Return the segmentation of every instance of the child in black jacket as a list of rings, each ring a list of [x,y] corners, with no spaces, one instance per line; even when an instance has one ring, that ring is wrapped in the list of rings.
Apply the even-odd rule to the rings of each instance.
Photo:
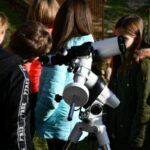
[[[51,37],[46,28],[41,24],[37,22],[29,21],[24,24],[14,33],[10,42],[6,49],[1,48],[0,53],[0,111],[0,117],[1,121],[0,126],[0,145],[1,149],[6,150],[33,150],[34,146],[32,140],[30,130],[30,113],[31,111],[29,95],[30,80],[26,71],[22,64],[31,60],[46,53],[50,51],[51,45]]]

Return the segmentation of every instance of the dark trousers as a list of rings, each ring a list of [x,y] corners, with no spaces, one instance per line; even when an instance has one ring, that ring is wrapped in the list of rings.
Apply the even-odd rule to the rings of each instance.
[[[35,107],[37,99],[38,93],[32,93],[30,94],[31,108],[31,123],[30,121],[31,126],[30,127],[32,139],[34,137],[35,129],[35,125],[34,112]]]
[[[54,138],[55,139],[47,139],[48,149],[49,150],[67,150],[65,149],[70,150],[77,150],[78,148],[77,149],[77,144],[72,143],[68,142],[70,141],[66,142],[65,141]]]
[[[48,149],[49,150],[62,150],[66,142],[55,138],[53,139],[47,139]]]

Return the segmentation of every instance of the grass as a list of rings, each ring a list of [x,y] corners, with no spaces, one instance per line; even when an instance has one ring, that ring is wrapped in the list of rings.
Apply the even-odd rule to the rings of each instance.
[[[133,13],[139,14],[144,20],[145,25],[147,26],[148,22],[148,14],[149,13],[145,12],[145,7],[141,7],[140,9],[136,10],[134,10],[128,7],[127,2],[127,0],[109,0],[108,1],[105,6],[105,19],[104,24],[105,32],[108,34],[112,35],[112,31],[114,27],[115,24],[120,17],[126,14]],[[9,4],[8,0],[0,0],[0,11],[4,12],[8,17],[10,23],[8,31],[8,37],[25,21],[25,14],[24,10],[20,9],[17,8],[19,7],[13,7]],[[97,143],[95,142],[94,141],[96,141],[96,139],[93,141],[93,140],[87,138],[85,141],[81,142],[80,145],[80,150],[96,150],[97,148]],[[46,141],[36,136],[35,135],[34,140],[36,150],[47,150],[47,148]],[[6,46],[8,44],[9,38],[8,39],[6,42]],[[18,0],[20,1],[22,0]],[[128,0],[129,1],[131,0]]]
[[[34,139],[34,143],[36,148],[36,150],[47,150],[47,147],[46,140],[40,138],[35,135]]]

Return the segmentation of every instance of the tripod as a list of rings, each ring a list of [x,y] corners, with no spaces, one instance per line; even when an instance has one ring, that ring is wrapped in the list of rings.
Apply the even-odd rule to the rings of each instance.
[[[69,111],[68,120],[72,120],[73,113],[75,109],[76,106],[80,106],[80,107],[84,106],[87,102],[87,101],[91,101],[92,103],[84,112],[80,111],[79,117],[82,121],[77,123],[76,124],[69,136],[68,141],[64,147],[63,150],[73,150],[76,144],[80,138],[82,134],[83,130],[89,133],[93,133],[97,138],[98,143],[102,150],[111,150],[110,146],[110,142],[107,133],[105,125],[103,124],[102,117],[103,111],[102,107],[105,103],[113,108],[115,108],[119,105],[119,101],[118,99],[109,89],[105,83],[102,79],[97,77],[90,69],[91,69],[92,60],[91,57],[83,57],[85,58],[81,58],[73,65],[78,69],[75,69],[74,82],[66,86],[63,93],[63,97],[66,102],[71,106]],[[92,95],[91,97],[92,93],[94,93],[93,96]]]
[[[76,124],[69,136],[68,141],[64,147],[63,150],[73,150],[74,148],[81,136],[83,131],[85,131],[89,133],[93,133],[96,137],[99,145],[102,150],[111,150],[110,146],[110,142],[108,137],[105,125],[103,124],[102,117],[103,113],[102,104],[98,101],[97,100],[89,107],[83,112],[84,111],[80,111],[80,113],[79,118],[83,121],[76,123]]]

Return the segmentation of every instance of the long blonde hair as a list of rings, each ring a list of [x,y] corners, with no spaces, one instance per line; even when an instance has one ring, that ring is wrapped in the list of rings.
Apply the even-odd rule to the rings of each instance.
[[[40,22],[48,28],[52,28],[53,26],[54,20],[57,12],[59,8],[59,5],[57,1],[55,0],[34,0],[30,7],[28,11],[27,18],[27,20],[31,20]]]

